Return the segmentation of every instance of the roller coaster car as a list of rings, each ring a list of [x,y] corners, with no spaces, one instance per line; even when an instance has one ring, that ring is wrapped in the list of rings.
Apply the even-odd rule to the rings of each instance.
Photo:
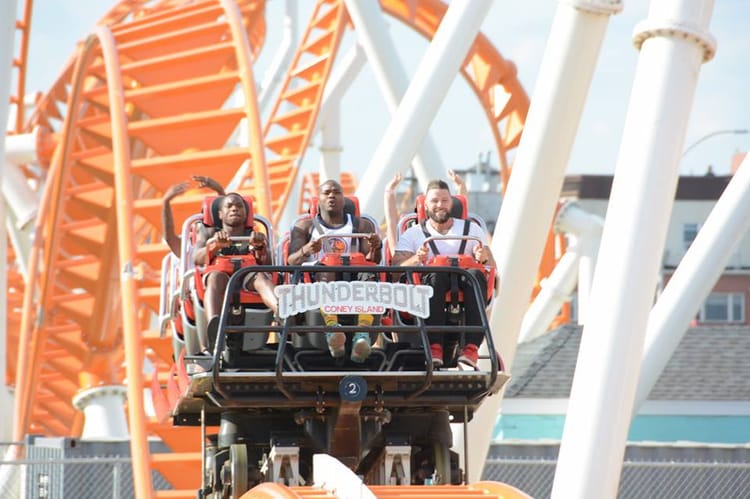
[[[311,270],[308,265],[266,268],[270,271],[285,271],[291,275],[290,284],[277,286],[283,325],[231,324],[229,301],[250,269],[239,269],[231,276],[221,316],[214,357],[203,360],[205,371],[192,374],[172,411],[174,425],[178,425],[220,426],[218,434],[206,437],[202,497],[239,497],[248,489],[263,481],[281,482],[291,486],[311,483],[313,454],[328,453],[350,467],[369,484],[423,484],[430,480],[445,484],[459,484],[464,480],[456,452],[451,452],[452,436],[450,423],[468,422],[485,397],[498,391],[507,379],[497,358],[493,358],[479,371],[433,370],[429,348],[423,348],[420,363],[404,363],[397,345],[391,344],[383,352],[384,360],[371,369],[333,362],[312,366],[299,360],[300,349],[289,339],[297,334],[330,330],[327,326],[314,326],[294,320],[300,311],[319,308],[320,304],[311,297],[316,283],[304,283],[301,276]],[[263,349],[245,352],[252,362],[236,365],[221,355],[231,335],[265,334],[273,330],[279,340]],[[405,335],[420,335],[425,346],[429,328],[445,331],[447,327],[426,326],[419,316],[413,325],[395,325],[387,327]],[[406,297],[410,292],[428,299],[427,287],[400,283],[361,283],[380,291],[400,286]],[[329,266],[328,272],[391,272],[396,269],[384,266]],[[386,308],[408,308],[409,299],[401,300],[394,293],[375,295]],[[463,326],[471,332],[483,331],[488,346],[494,351],[486,316],[482,310],[479,326]],[[399,267],[400,272],[425,272],[425,267]],[[339,326],[345,333],[363,329],[359,326]],[[383,325],[366,328],[375,334],[383,331]],[[351,287],[353,283],[337,282],[326,285]],[[458,268],[447,271],[461,273],[467,272]]]
[[[266,271],[283,273],[287,280],[276,286],[282,323],[270,325],[232,319],[233,302],[251,268],[238,268],[230,277],[220,319],[213,357],[185,357],[185,362],[197,365],[172,409],[173,424],[200,426],[219,426],[218,434],[205,436],[203,489],[199,493],[199,498],[240,497],[246,490],[263,481],[300,485],[311,483],[313,454],[328,453],[350,467],[369,484],[398,485],[433,483],[458,484],[464,481],[457,454],[451,450],[452,440],[451,423],[468,423],[484,398],[498,391],[507,379],[498,358],[493,356],[478,371],[434,370],[427,340],[428,331],[456,331],[456,327],[427,326],[422,319],[427,313],[431,288],[412,283],[338,281],[330,283],[306,282],[305,275],[313,271],[310,265],[265,267]],[[366,331],[376,336],[386,331],[420,338],[421,349],[390,342],[373,350],[371,361],[363,365],[332,359],[325,344],[314,343],[330,328],[307,318],[329,302],[340,307],[345,301],[350,305],[389,314],[391,310],[411,310],[416,319],[410,324],[360,326],[342,325],[337,330],[345,332]],[[462,268],[399,267],[346,264],[345,258],[329,260],[325,270],[334,274],[368,272],[381,276],[403,271],[411,275],[433,270],[467,275]],[[242,348],[237,356],[225,355],[233,337],[265,337],[272,331],[276,340],[257,348]],[[479,326],[458,326],[470,332],[482,332],[489,349],[494,349],[486,315],[482,309]],[[279,252],[284,262],[289,245],[282,242]],[[479,293],[475,280],[470,279],[468,290]],[[327,299],[320,286],[330,287],[333,294]],[[349,291],[347,302],[338,291]],[[367,290],[358,297],[355,287]]]

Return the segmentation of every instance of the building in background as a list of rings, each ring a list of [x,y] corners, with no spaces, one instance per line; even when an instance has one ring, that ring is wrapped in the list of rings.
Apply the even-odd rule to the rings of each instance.
[[[624,498],[733,497],[747,496],[745,485],[750,481],[750,362],[750,324],[747,315],[750,286],[750,236],[745,235],[710,294],[704,302],[648,397],[631,424],[618,497]],[[512,378],[507,387],[483,478],[509,483],[537,497],[546,497],[550,494],[583,327],[570,324],[520,344],[514,361]],[[662,286],[667,283],[731,178],[716,175],[709,168],[705,175],[680,177],[665,247],[661,280]],[[567,176],[561,197],[574,200],[586,211],[605,217],[613,176]],[[733,162],[733,173],[744,155],[738,155]]]
[[[730,180],[732,176],[715,176],[709,166],[704,176],[683,176],[679,178],[675,201],[665,246],[661,279],[662,286],[666,285]],[[750,288],[750,235],[745,235],[732,257],[727,267],[700,309],[696,314],[695,325],[750,325],[748,319],[748,292]],[[566,177],[561,198],[576,200],[583,210],[605,217],[613,176],[582,175]],[[740,161],[734,160],[734,170]]]

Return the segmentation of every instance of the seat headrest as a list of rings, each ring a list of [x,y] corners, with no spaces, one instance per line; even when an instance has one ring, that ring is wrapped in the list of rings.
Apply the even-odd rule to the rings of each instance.
[[[225,196],[206,196],[203,201],[202,210],[202,221],[205,226],[220,229],[222,228],[222,223],[219,217],[219,211],[223,200]],[[253,202],[251,197],[247,196],[242,196],[246,208],[247,216],[245,223],[245,228],[252,228],[254,224]]]
[[[465,196],[461,195],[452,195],[452,205],[450,211],[450,216],[459,219],[468,219],[468,202]],[[417,213],[417,221],[420,223],[427,219],[425,208],[425,194],[419,194],[416,199],[416,205],[415,209]]]

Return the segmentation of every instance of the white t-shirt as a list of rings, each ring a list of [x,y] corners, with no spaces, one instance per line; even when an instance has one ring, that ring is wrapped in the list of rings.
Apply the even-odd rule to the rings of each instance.
[[[312,231],[311,240],[318,240],[323,236],[327,236],[322,242],[321,251],[313,257],[316,259],[322,259],[324,254],[336,253],[347,254],[352,252],[352,238],[342,236],[349,236],[354,233],[354,227],[353,220],[350,214],[346,214],[346,220],[344,224],[340,226],[334,227],[328,225],[319,217],[317,217],[317,224],[313,224]],[[318,226],[323,232],[318,231]]]
[[[487,244],[486,235],[478,225],[467,220],[457,219],[453,218],[454,222],[446,234],[440,234],[432,225],[428,220],[425,226],[430,236],[441,237],[449,236],[458,237],[464,236],[464,224],[470,223],[468,236],[479,238],[483,244]],[[403,251],[414,253],[422,246],[426,238],[421,225],[417,224],[412,226],[399,236],[396,251]],[[450,239],[448,240],[435,240],[434,243],[440,255],[458,255],[462,240],[460,239]],[[471,255],[478,242],[473,239],[468,239],[463,254]],[[428,258],[435,256],[430,245],[427,245],[429,251]]]

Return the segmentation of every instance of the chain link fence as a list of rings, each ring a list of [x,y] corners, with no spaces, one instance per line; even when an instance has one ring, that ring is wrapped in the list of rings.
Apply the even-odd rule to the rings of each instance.
[[[36,439],[16,444],[0,444],[0,499],[59,499],[93,497],[118,499],[133,498],[131,459],[126,455],[116,455],[126,443],[94,443],[90,445],[71,439]],[[706,446],[630,445],[626,451],[618,497],[622,499],[689,499],[750,498],[750,446]],[[482,479],[508,483],[538,499],[548,498],[551,492],[559,444],[555,443],[543,444],[514,443],[492,445]],[[152,477],[155,490],[171,489],[169,485],[157,472]]]
[[[134,497],[132,469],[128,442],[82,442],[74,439],[29,437],[28,442],[0,444],[0,499],[39,499],[100,498],[125,499]],[[152,472],[153,487],[158,490],[171,489],[170,485],[156,472]]]
[[[621,476],[618,499],[701,499],[750,498],[750,446],[668,445],[631,445],[627,448]],[[550,498],[559,444],[513,444],[492,444],[482,479],[508,483],[538,499]]]

